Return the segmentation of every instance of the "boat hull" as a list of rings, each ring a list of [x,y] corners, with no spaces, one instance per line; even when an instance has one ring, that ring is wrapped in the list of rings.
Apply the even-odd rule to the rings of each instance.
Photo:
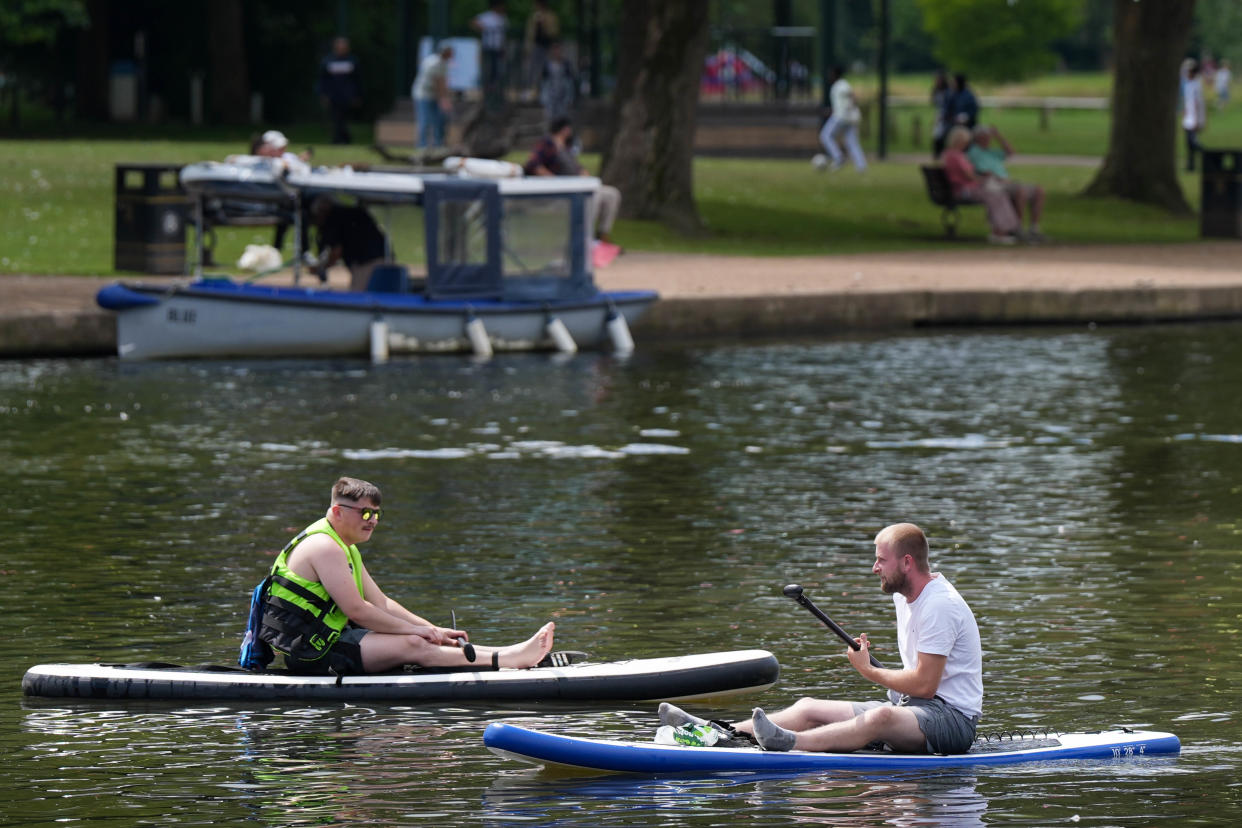
[[[762,691],[776,683],[780,665],[771,653],[761,650],[747,650],[529,669],[425,671],[337,677],[295,675],[282,670],[251,672],[230,668],[186,668],[92,664],[45,664],[29,668],[21,685],[25,696],[111,699],[323,700],[420,701],[644,701],[707,698]]]
[[[484,732],[484,744],[499,756],[544,766],[555,766],[587,771],[650,774],[692,774],[722,772],[756,772],[891,771],[1077,759],[1113,759],[1179,753],[1181,744],[1174,734],[1145,731],[1113,731],[1059,734],[1054,737],[977,745],[969,753],[957,755],[923,755],[870,751],[852,753],[768,752],[755,748],[697,747],[583,738],[552,734],[503,723],[491,723]]]
[[[607,322],[614,311],[632,325],[658,297],[647,291],[604,293],[584,299],[547,302],[432,300],[420,295],[339,292],[288,287],[264,287],[224,282],[173,287],[125,282],[101,290],[99,304],[116,312],[118,356],[134,360],[182,358],[325,356],[365,356],[371,352],[372,322],[381,321],[386,324],[387,346],[390,353],[447,353],[473,350],[465,324],[474,317],[482,322],[494,351],[550,350],[555,347],[546,330],[549,317],[560,319],[579,349],[601,348],[609,345]]]

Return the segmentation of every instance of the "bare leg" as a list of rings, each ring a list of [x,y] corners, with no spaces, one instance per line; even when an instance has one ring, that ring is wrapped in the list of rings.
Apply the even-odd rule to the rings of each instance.
[[[415,664],[427,667],[459,667],[470,666],[462,648],[432,645],[420,636],[377,633],[371,632],[361,639],[361,650],[364,669],[368,672],[377,672],[408,664]],[[496,653],[499,666],[520,668],[533,667],[552,649],[555,624],[550,622],[539,629],[534,636],[523,642],[500,648],[475,645],[476,665],[484,669],[491,668],[492,653]]]
[[[872,709],[848,721],[825,725],[811,730],[797,733],[796,749],[816,751],[838,751],[845,752],[858,750],[875,741],[883,741],[899,751],[912,752],[922,751],[927,741],[919,726],[916,714],[909,708],[888,705]]]
[[[819,700],[805,696],[790,707],[769,715],[770,721],[788,730],[799,731],[809,730],[823,725],[846,721],[854,717],[853,706],[849,701]],[[753,735],[753,726],[751,721],[744,721],[734,724],[736,730]]]

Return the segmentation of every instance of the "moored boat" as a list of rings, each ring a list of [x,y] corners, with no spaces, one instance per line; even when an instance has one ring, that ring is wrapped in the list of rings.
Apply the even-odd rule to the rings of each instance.
[[[420,174],[282,168],[278,159],[243,158],[227,163],[205,162],[184,167],[181,181],[196,200],[197,278],[167,285],[124,280],[101,289],[97,304],[116,313],[118,355],[126,359],[277,356],[385,356],[390,353],[432,353],[607,348],[625,352],[634,346],[628,329],[658,297],[654,291],[604,292],[594,282],[590,233],[590,200],[600,181],[589,177],[491,179],[464,177],[458,173]],[[205,203],[230,204],[261,211],[266,206],[301,222],[306,202],[324,196],[343,197],[369,208],[421,207],[424,263],[409,265],[394,261],[376,267],[364,291],[344,291],[301,285],[301,251],[292,259],[294,285],[274,286],[202,274]]]
[[[31,667],[21,680],[25,696],[112,699],[316,700],[457,701],[572,701],[589,702],[700,699],[759,692],[772,686],[779,677],[779,664],[772,654],[760,649],[593,663],[589,661],[526,669],[479,670],[472,668],[448,670],[418,669],[379,674],[336,676],[297,675],[281,670],[248,671],[224,666],[188,667],[163,664],[44,664]]]

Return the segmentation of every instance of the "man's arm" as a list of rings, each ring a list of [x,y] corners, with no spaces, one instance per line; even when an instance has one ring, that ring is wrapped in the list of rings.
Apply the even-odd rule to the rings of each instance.
[[[310,577],[322,584],[334,602],[355,624],[376,632],[398,634],[416,634],[434,643],[439,643],[440,636],[429,623],[419,624],[410,619],[397,616],[359,594],[345,554],[335,542],[325,536],[308,538],[297,551],[301,558],[301,566],[310,570]],[[364,590],[369,577],[364,574]],[[378,598],[387,599],[380,592]]]
[[[1013,155],[1014,151],[1011,145],[996,126],[991,126],[990,131],[993,138],[997,141],[1007,158]]]
[[[912,669],[877,668],[870,665],[869,641],[864,633],[857,641],[860,645],[860,650],[847,649],[847,655],[852,665],[864,678],[899,693],[916,698],[932,698],[936,693],[943,675],[948,656],[918,652],[918,665]]]

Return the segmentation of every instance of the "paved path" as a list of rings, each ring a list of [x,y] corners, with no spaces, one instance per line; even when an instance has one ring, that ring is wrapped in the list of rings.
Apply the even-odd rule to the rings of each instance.
[[[942,251],[783,258],[727,257],[696,254],[626,253],[596,276],[605,289],[656,289],[662,297],[635,333],[658,338],[709,335],[773,334],[957,323],[998,324],[1242,317],[1242,240],[1156,246],[1049,246],[1002,248],[958,248]],[[94,294],[106,280],[82,277],[0,276],[0,354],[107,352],[112,346],[111,317],[94,306]],[[334,285],[344,285],[344,272],[333,273]],[[265,281],[289,281],[277,275]]]

